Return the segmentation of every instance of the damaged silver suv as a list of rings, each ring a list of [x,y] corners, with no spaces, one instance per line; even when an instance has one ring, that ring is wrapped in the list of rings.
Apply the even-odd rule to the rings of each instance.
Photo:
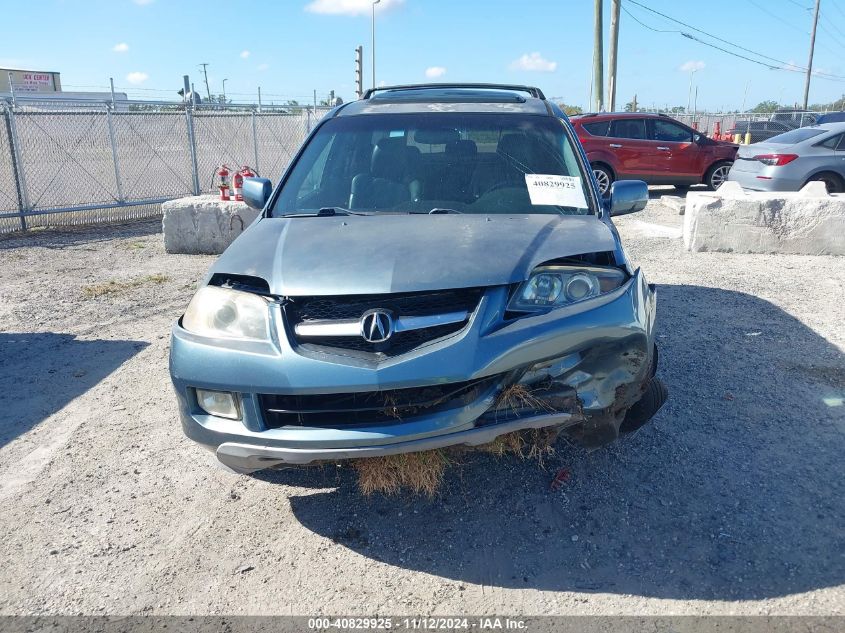
[[[263,213],[220,257],[172,331],[170,367],[186,435],[216,452],[219,460],[239,473],[275,466],[412,452],[458,444],[479,445],[507,432],[553,426],[587,446],[599,446],[647,422],[666,399],[666,390],[656,378],[657,352],[654,341],[655,291],[627,259],[610,216],[640,211],[648,200],[646,185],[639,181],[616,181],[605,200],[600,196],[589,165],[566,116],[535,87],[437,84],[380,88],[331,111],[312,132],[274,190],[267,179],[248,179],[244,185],[245,200]]]

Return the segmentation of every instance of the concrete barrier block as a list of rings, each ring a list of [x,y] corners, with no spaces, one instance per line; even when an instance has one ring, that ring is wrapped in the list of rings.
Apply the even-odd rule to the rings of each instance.
[[[687,197],[683,234],[685,247],[692,252],[706,251],[752,253],[780,253],[818,255],[845,255],[845,194],[828,195],[822,183],[810,183],[799,192],[766,193],[745,191],[736,182],[727,182],[714,192],[690,192]]]
[[[675,211],[680,215],[684,215],[685,211],[686,200],[684,197],[676,196],[664,195],[659,198],[659,203]]]
[[[228,201],[221,201],[217,195],[203,195],[187,197],[163,203],[162,208],[163,213],[162,226],[166,252],[186,254],[221,254],[236,237],[256,219],[260,212],[247,206],[244,202]]]

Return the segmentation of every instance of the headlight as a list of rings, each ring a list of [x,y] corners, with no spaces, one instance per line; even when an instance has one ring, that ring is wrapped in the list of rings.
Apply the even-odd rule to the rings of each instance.
[[[571,304],[597,297],[621,286],[627,277],[623,271],[611,268],[578,268],[566,266],[549,266],[536,269],[528,280],[520,286],[509,302],[508,310],[518,312],[542,312],[552,308]]]
[[[269,339],[269,301],[265,298],[255,294],[213,286],[207,286],[200,289],[193,297],[182,320],[183,327],[193,333],[206,336],[244,339],[265,340]]]

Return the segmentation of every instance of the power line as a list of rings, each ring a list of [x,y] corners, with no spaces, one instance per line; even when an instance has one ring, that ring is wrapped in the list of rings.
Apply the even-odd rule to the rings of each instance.
[[[809,35],[808,31],[802,29],[791,22],[771,12],[767,9],[759,4],[754,0],[748,0],[751,4],[757,8],[771,17],[792,29],[800,32],[805,35]]]
[[[845,10],[842,9],[839,5],[837,0],[829,0],[829,4],[831,5],[840,13],[845,17]]]
[[[825,31],[827,26],[829,26],[838,32],[838,36],[834,36],[829,33],[832,37],[837,40],[837,43],[842,44],[838,41],[838,37],[845,37],[845,33],[837,26],[833,20],[827,20],[827,25],[820,23],[820,25]],[[824,13],[820,11],[820,18],[825,18],[827,17]]]
[[[775,66],[748,57],[712,44],[684,31],[673,31],[687,38],[725,53],[774,70],[784,70],[794,72],[806,72],[808,68],[798,66],[793,63],[783,61],[736,44],[718,36],[712,34],[653,9],[635,0],[626,1],[663,18],[681,25],[692,30],[737,49],[750,53],[755,56],[775,62],[779,65]],[[826,73],[813,72],[814,75],[834,80],[845,80],[845,76]],[[661,30],[647,27],[654,31],[660,32]],[[626,9],[626,13],[631,14]],[[643,23],[637,20],[642,25]]]
[[[641,21],[622,4],[622,10],[630,17],[642,26],[652,31],[660,33],[675,33],[682,34],[682,32],[678,30],[670,30],[658,29],[653,27],[646,24]]]
[[[771,57],[750,49],[737,45],[730,41],[711,34],[707,32],[655,10],[634,0],[627,0],[627,1],[640,7],[641,8],[658,15],[666,19],[679,24],[713,39],[729,45],[730,46],[768,60],[773,61],[781,65],[788,65],[787,62]],[[691,39],[696,39],[683,32],[676,31]],[[726,51],[730,54],[736,54],[729,51]]]

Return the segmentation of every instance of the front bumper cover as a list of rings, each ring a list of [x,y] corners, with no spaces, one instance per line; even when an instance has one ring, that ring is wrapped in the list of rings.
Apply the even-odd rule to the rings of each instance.
[[[504,433],[529,428],[578,425],[594,419],[617,426],[627,408],[637,401],[650,376],[654,338],[655,293],[639,270],[621,288],[598,299],[543,314],[505,321],[501,318],[508,291],[503,287],[488,289],[466,327],[457,333],[407,354],[376,363],[340,354],[305,352],[295,347],[285,332],[280,313],[274,316],[274,340],[267,343],[215,340],[194,336],[176,323],[173,328],[170,367],[186,435],[216,452],[218,459],[234,470],[248,472],[285,463],[295,464],[418,451],[458,444],[481,445]],[[341,419],[333,426],[267,428],[258,394],[326,394],[408,388],[470,380],[501,374],[502,379],[465,406],[380,425],[349,427]],[[573,393],[576,405],[568,409],[521,411],[519,416],[491,416],[501,390],[516,381],[549,380]],[[239,395],[243,420],[226,420],[205,414],[196,404],[194,388],[230,391]]]

